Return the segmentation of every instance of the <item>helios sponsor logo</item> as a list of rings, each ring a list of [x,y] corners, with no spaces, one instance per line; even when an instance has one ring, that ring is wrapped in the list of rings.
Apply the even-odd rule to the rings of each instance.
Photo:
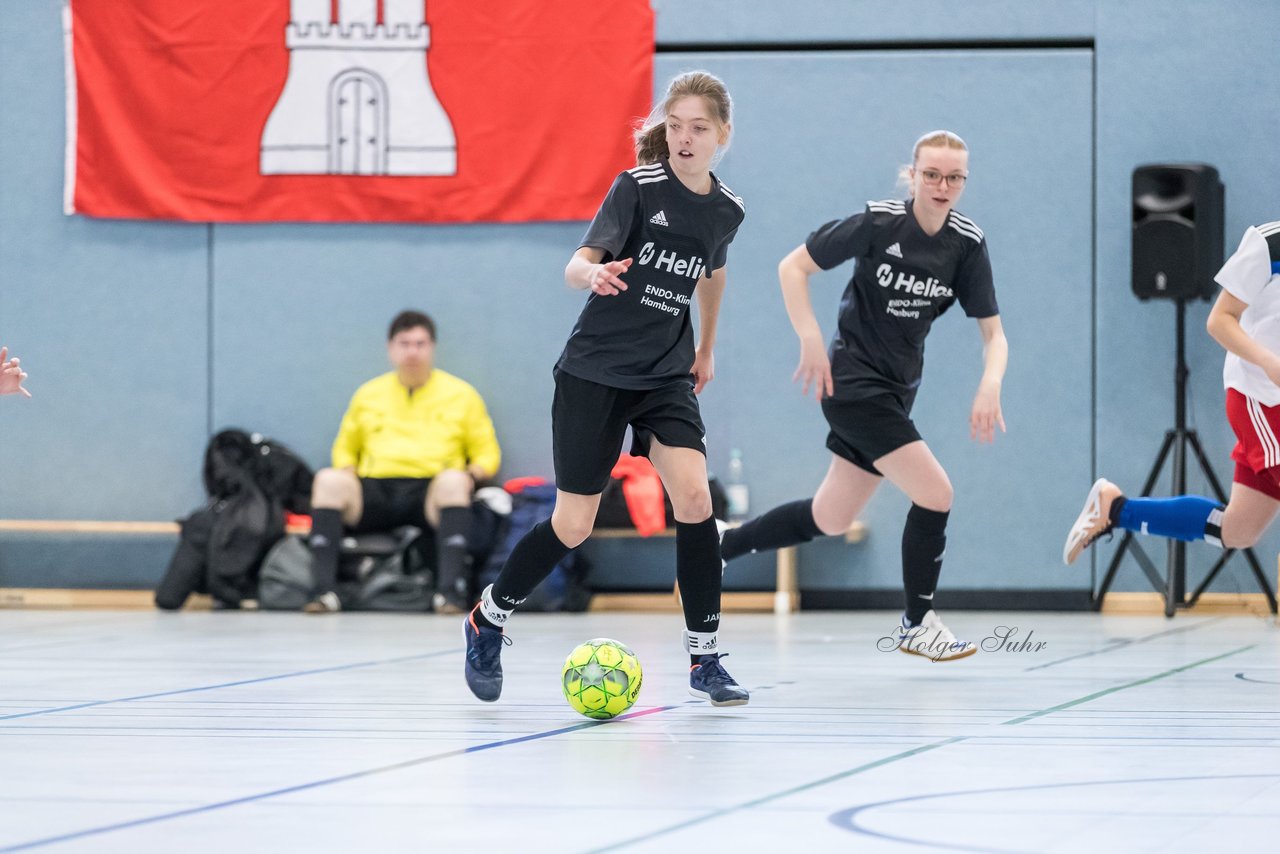
[[[698,279],[704,275],[706,268],[704,261],[700,256],[682,257],[677,252],[656,249],[653,242],[647,242],[641,248],[637,256],[637,260],[641,266],[651,266],[656,270],[663,270],[674,275],[683,276],[692,279]]]
[[[917,279],[913,274],[902,272],[895,273],[890,263],[883,263],[877,268],[876,275],[877,282],[883,287],[892,289],[905,294],[934,298],[949,298],[954,295],[953,290],[944,285],[936,278]]]

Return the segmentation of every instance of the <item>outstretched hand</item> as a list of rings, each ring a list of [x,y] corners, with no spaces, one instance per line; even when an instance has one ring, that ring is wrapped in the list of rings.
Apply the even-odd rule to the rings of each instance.
[[[28,375],[20,366],[20,360],[16,357],[9,360],[7,347],[0,347],[0,395],[18,393],[30,398],[32,394],[21,385]]]
[[[602,295],[615,295],[627,289],[627,285],[618,277],[629,269],[633,259],[628,258],[621,260],[616,260],[594,266],[589,277],[589,288],[595,293]]]

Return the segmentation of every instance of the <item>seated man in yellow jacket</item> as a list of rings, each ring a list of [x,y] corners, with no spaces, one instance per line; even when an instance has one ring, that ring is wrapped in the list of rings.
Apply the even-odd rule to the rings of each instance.
[[[361,385],[352,397],[332,449],[332,467],[317,471],[312,491],[313,523],[310,545],[314,557],[318,597],[305,608],[312,612],[337,611],[341,607],[335,592],[340,543],[345,529],[355,533],[389,530],[405,524],[434,529],[438,548],[436,609],[464,609],[470,602],[467,574],[467,538],[475,483],[493,478],[500,465],[500,450],[492,423],[482,398],[470,384],[434,366],[436,335],[433,319],[418,311],[403,311],[392,320],[388,335],[388,356],[395,369]]]

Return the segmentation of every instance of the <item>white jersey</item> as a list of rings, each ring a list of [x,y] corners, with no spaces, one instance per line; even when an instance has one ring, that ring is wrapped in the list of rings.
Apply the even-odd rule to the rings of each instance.
[[[1260,345],[1275,353],[1280,353],[1280,221],[1258,226],[1251,226],[1246,230],[1239,247],[1216,276],[1217,283],[1248,306],[1241,316],[1241,329]],[[1223,375],[1225,388],[1233,388],[1266,406],[1280,405],[1280,387],[1271,381],[1260,367],[1228,352],[1225,361]]]

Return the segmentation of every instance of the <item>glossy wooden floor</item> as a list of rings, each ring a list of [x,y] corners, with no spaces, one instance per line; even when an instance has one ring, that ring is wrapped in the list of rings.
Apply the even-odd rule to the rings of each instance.
[[[988,647],[968,660],[941,664],[876,647],[897,622],[890,613],[805,613],[789,616],[727,615],[721,631],[730,671],[754,692],[749,706],[717,710],[689,696],[676,614],[517,615],[509,628],[504,696],[492,706],[472,699],[462,680],[460,617],[8,611],[0,620],[0,851],[135,852],[522,852],[917,851],[1188,852],[1273,849],[1280,839],[1280,636],[1269,618],[958,612],[944,615],[955,632]],[[613,636],[635,647],[646,670],[641,699],[627,719],[601,724],[575,715],[558,694],[562,659],[580,640]]]

